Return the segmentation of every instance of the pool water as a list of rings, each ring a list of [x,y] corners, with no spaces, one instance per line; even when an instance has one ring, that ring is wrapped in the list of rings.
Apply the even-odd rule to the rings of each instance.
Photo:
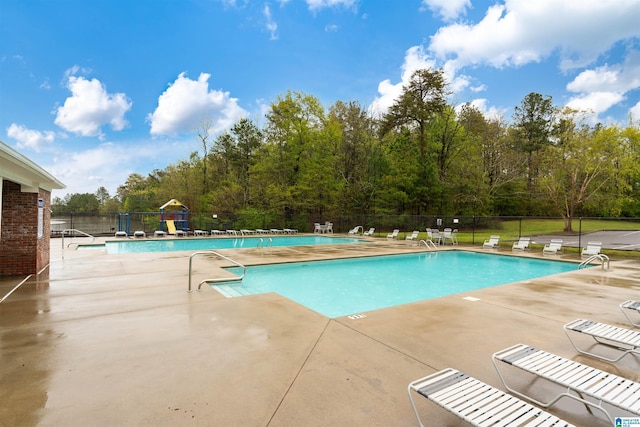
[[[509,283],[575,270],[579,267],[574,263],[459,251],[445,251],[441,252],[384,256],[337,260],[306,262],[248,267],[243,281],[227,284],[244,294],[275,292],[331,318],[353,314]],[[239,276],[243,272],[237,268],[228,268]]]
[[[340,244],[364,242],[362,239],[341,237],[336,237],[313,235],[307,236],[274,236],[231,238],[190,238],[170,239],[136,240],[132,239],[111,241],[106,241],[105,246],[108,254],[120,254],[150,252],[183,251],[193,251],[223,249],[256,248],[258,245],[278,247],[287,246],[317,245],[330,244]]]

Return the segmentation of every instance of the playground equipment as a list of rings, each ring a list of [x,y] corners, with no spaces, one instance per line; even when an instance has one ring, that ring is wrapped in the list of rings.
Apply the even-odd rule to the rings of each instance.
[[[172,199],[160,207],[160,217],[161,223],[160,225],[161,229],[169,234],[176,234],[176,230],[186,233],[188,232],[188,221],[189,209],[176,199]],[[166,212],[164,211],[168,208],[173,208],[174,210]],[[172,224],[175,228],[170,229],[170,224]]]

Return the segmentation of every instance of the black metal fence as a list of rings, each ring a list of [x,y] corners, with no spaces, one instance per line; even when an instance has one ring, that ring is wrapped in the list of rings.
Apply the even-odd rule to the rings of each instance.
[[[507,217],[485,216],[409,215],[345,215],[329,217],[302,216],[280,217],[258,214],[227,214],[215,215],[190,213],[188,220],[188,230],[209,230],[291,228],[304,232],[313,232],[315,223],[333,222],[334,233],[345,233],[359,225],[366,229],[375,228],[376,235],[385,235],[395,229],[399,229],[401,238],[415,230],[424,231],[427,227],[441,230],[445,228],[458,229],[459,233],[466,235],[468,243],[481,243],[491,233],[499,233],[502,241],[512,241],[524,236],[547,234],[559,234],[569,236],[577,236],[579,242],[595,231],[626,231],[630,236],[634,235],[640,249],[640,218],[599,218],[585,217],[572,219],[570,231],[565,229],[566,224],[561,217],[531,217],[519,216]],[[161,220],[161,212],[130,212],[128,213],[112,213],[104,215],[87,215],[70,213],[52,216],[52,235],[59,235],[64,229],[76,229],[95,236],[113,235],[118,231],[124,231],[130,235],[137,231],[153,234],[155,230],[167,230]]]

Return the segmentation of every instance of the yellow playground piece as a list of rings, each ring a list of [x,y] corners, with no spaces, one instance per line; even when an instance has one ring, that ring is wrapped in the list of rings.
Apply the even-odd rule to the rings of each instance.
[[[176,233],[176,229],[175,225],[174,220],[166,220],[167,232],[167,233],[171,235],[175,235]]]

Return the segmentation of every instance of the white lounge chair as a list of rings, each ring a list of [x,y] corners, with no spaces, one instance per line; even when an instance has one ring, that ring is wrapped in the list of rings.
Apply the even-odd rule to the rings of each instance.
[[[546,244],[543,248],[543,254],[550,254],[554,255],[558,253],[558,252],[562,252],[562,248],[563,240],[561,239],[551,239],[549,244]]]
[[[359,233],[364,231],[362,226],[357,226],[350,230],[349,230],[348,234],[352,235],[356,234],[355,235],[359,234]]]
[[[640,356],[640,331],[636,331],[603,323],[596,322],[591,320],[577,319],[575,321],[565,324],[563,328],[572,345],[579,353],[610,362],[617,362],[625,356],[634,353]],[[570,332],[574,332],[587,335],[595,340],[596,344],[592,347],[597,349],[598,345],[607,347],[622,353],[617,357],[609,357],[579,348],[577,344],[572,337]]]
[[[398,237],[399,229],[394,229],[393,232],[387,235],[387,239],[396,239]]]
[[[427,237],[427,241],[431,241],[435,244],[439,244],[441,241],[441,236],[439,230],[436,229],[426,228]]]
[[[457,229],[446,228],[443,230],[442,237],[442,244],[446,245],[447,243],[451,243],[452,245],[456,245],[458,244],[457,237]]]
[[[133,233],[134,238],[144,238],[146,237],[146,233],[144,231],[138,230],[139,231],[134,231],[134,235]]]
[[[640,322],[635,322],[628,314],[628,312],[634,312],[640,315],[640,301],[634,300],[628,300],[620,304],[620,308],[623,314],[632,325],[636,327],[640,327]]]
[[[363,236],[372,236],[375,230],[374,226],[373,228],[372,226],[369,230],[363,233]]]
[[[412,234],[405,237],[405,240],[414,240],[418,239],[419,233],[419,231],[413,231]]]
[[[614,420],[602,403],[607,404],[636,415],[640,415],[640,384],[630,380],[535,348],[524,344],[518,344],[495,353],[492,357],[493,364],[504,386],[509,392],[534,403],[539,406],[546,408],[554,404],[563,397],[569,397],[602,411],[614,426]],[[515,390],[507,384],[506,380],[496,361],[500,361],[561,386],[564,390],[548,402],[542,402]],[[618,410],[615,416],[620,416]]]
[[[582,249],[581,255],[584,256],[591,256],[599,254],[602,246],[602,242],[588,242],[587,247]]]
[[[520,250],[521,251],[527,250],[530,242],[530,237],[520,237],[518,242],[514,242],[512,247],[512,251]]]
[[[413,398],[412,390],[474,426],[492,426],[497,425],[520,426],[570,426],[572,425],[547,412],[503,391],[489,385],[452,368],[448,368],[412,382],[408,385],[408,392],[410,401],[419,425],[424,427]]]
[[[483,244],[483,248],[495,248],[498,246],[500,237],[496,235],[492,235],[489,240],[485,240]]]

